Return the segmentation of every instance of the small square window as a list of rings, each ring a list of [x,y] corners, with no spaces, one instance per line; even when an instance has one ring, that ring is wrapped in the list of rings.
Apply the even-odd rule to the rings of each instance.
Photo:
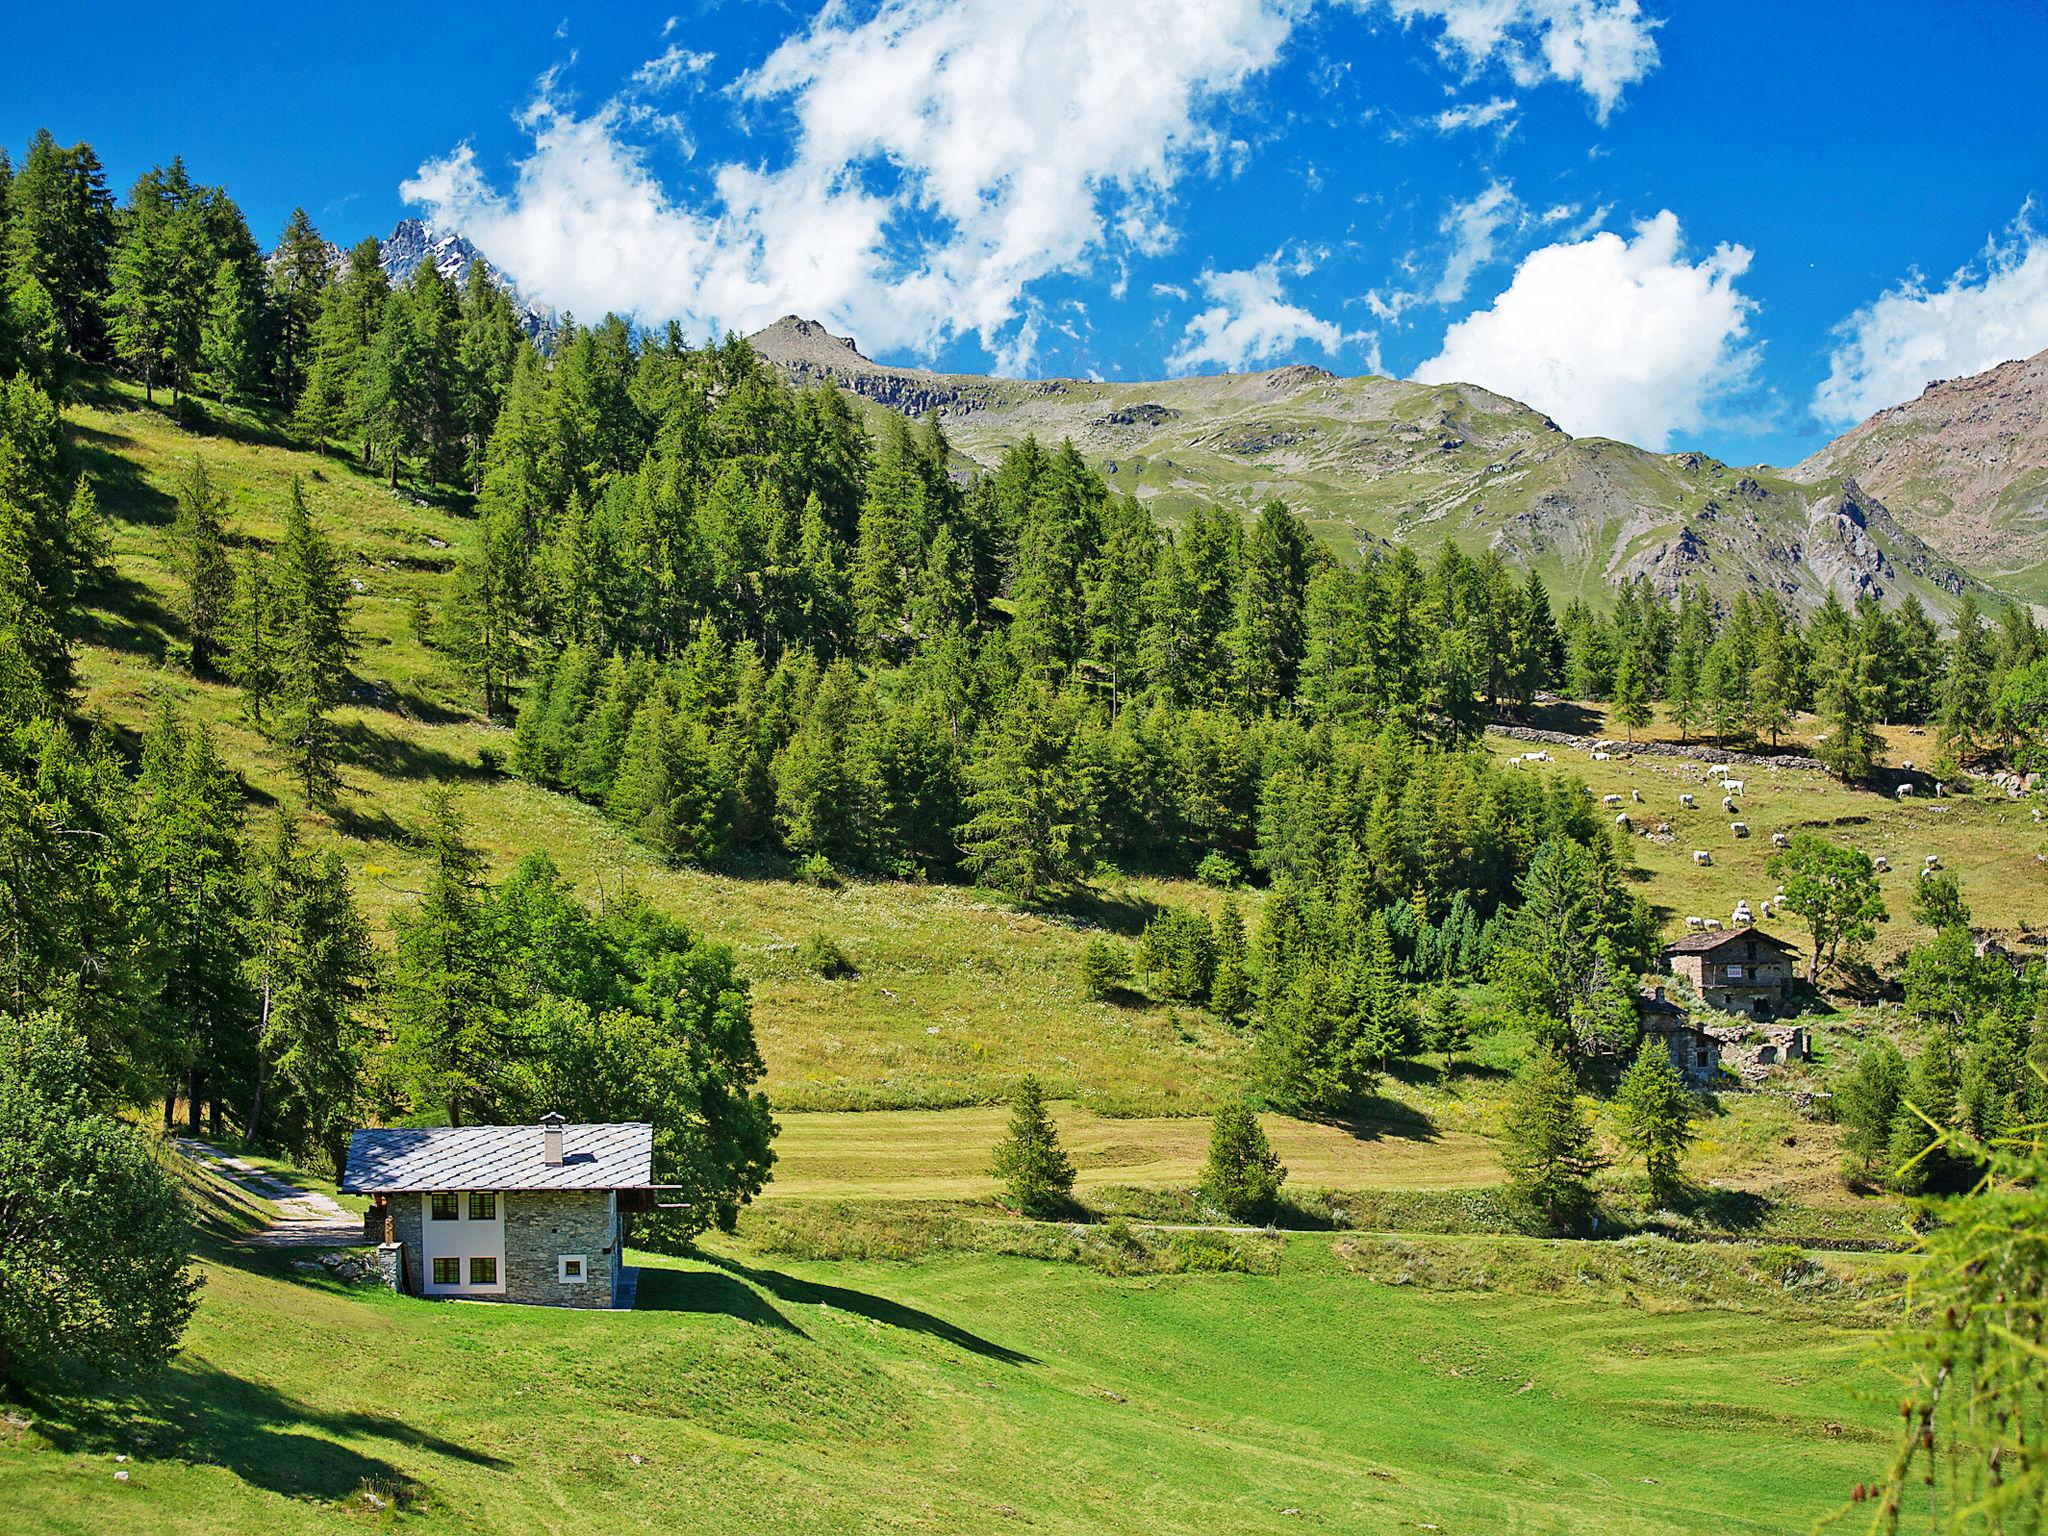
[[[435,1257],[432,1262],[432,1282],[438,1286],[451,1286],[460,1284],[460,1260],[453,1257]]]
[[[558,1260],[558,1282],[564,1284],[582,1284],[587,1282],[587,1264],[585,1255],[559,1255]]]
[[[459,1197],[455,1192],[434,1193],[431,1198],[431,1218],[437,1221],[446,1221],[458,1220],[460,1216]]]
[[[469,1283],[473,1286],[483,1286],[496,1284],[497,1278],[497,1261],[495,1257],[472,1257],[469,1261]]]
[[[468,1219],[475,1221],[492,1221],[496,1219],[496,1192],[471,1192],[468,1197]]]

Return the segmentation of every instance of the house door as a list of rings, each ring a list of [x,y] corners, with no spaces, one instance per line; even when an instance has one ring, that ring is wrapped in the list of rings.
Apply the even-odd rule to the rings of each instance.
[[[460,1191],[422,1194],[422,1272],[425,1295],[501,1295],[505,1293],[503,1195],[493,1191]]]

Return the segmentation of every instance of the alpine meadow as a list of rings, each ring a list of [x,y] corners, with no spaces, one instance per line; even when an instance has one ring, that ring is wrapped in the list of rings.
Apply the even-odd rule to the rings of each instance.
[[[306,13],[187,18],[116,6],[94,47],[55,17],[26,18],[0,121],[0,1522],[7,1532],[1085,1532],[1968,1533],[2048,1533],[2048,251],[2037,220],[2048,26],[2017,2],[1951,17],[1885,1],[1851,39],[1771,8],[1631,0],[844,0],[814,14],[709,4],[678,14],[364,17],[376,50]],[[1813,91],[1847,68],[1926,138],[1887,154]]]

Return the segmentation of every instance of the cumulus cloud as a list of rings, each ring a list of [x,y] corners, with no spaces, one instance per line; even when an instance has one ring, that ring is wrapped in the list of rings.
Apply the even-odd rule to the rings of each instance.
[[[831,0],[753,70],[728,83],[730,94],[776,147],[759,160],[709,166],[687,195],[666,184],[651,162],[650,139],[693,148],[686,120],[659,98],[680,87],[702,87],[714,60],[671,39],[610,98],[585,111],[548,75],[518,121],[530,138],[505,175],[483,165],[468,144],[425,162],[400,190],[434,222],[461,228],[534,297],[586,317],[614,309],[650,322],[675,318],[695,334],[751,329],[791,309],[816,315],[882,349],[930,353],[955,335],[972,334],[1007,368],[1033,365],[1032,290],[1045,279],[1168,252],[1178,240],[1174,195],[1184,176],[1226,174],[1249,152],[1223,128],[1230,106],[1276,61],[1293,30],[1324,0],[1131,0],[1115,7],[1084,0]],[[1603,115],[1656,58],[1634,0],[1344,0],[1388,7],[1405,23],[1440,28],[1439,49],[1469,70],[1502,62],[1519,83],[1559,79],[1585,91]]]
[[[1941,287],[1930,287],[1916,275],[1838,324],[1829,375],[1815,390],[1814,411],[1823,421],[1847,425],[1917,394],[1932,380],[1973,374],[2007,360],[2028,357],[2048,346],[2048,236],[2033,227],[2030,201],[2007,232],[1989,241],[1980,262],[1958,270]]]
[[[1332,355],[1347,341],[1355,339],[1334,322],[1321,319],[1283,295],[1283,259],[1278,253],[1248,270],[1218,272],[1205,270],[1198,279],[1201,292],[1210,305],[1188,321],[1180,346],[1168,357],[1168,366],[1176,373],[1191,372],[1206,366],[1239,371],[1252,364],[1282,359],[1307,342]],[[1298,275],[1302,270],[1301,257],[1287,264]]]
[[[1507,289],[1489,306],[1449,326],[1440,353],[1420,366],[1413,376],[1424,382],[1469,381],[1521,400],[1548,413],[1570,432],[1617,437],[1654,448],[1665,447],[1675,432],[1699,430],[1750,377],[1757,356],[1745,343],[1754,303],[1737,288],[1754,254],[1740,245],[1722,244],[1695,262],[1685,258],[1677,216],[1667,210],[1636,225],[1632,239],[1610,232],[1538,249],[1523,259]]]
[[[1471,73],[1494,63],[1505,67],[1516,83],[1526,88],[1550,79],[1577,85],[1592,99],[1597,116],[1604,122],[1619,103],[1625,88],[1643,79],[1660,61],[1653,33],[1659,22],[1643,14],[1638,0],[1384,0],[1393,15],[1405,23],[1428,20],[1442,25],[1441,50]]]
[[[1291,26],[1292,0],[1220,0],[1194,8],[1160,0],[1105,7],[1074,0],[887,0],[864,16],[832,4],[737,84],[740,98],[764,111],[787,110],[794,128],[782,163],[715,167],[710,201],[694,207],[672,199],[624,130],[639,106],[625,94],[582,116],[546,81],[524,119],[533,138],[509,188],[494,186],[467,146],[426,164],[401,190],[435,219],[461,227],[526,289],[579,314],[619,309],[704,331],[757,326],[792,308],[820,314],[881,347],[930,351],[952,333],[973,332],[1007,367],[1028,368],[1032,335],[1025,290],[1052,273],[1080,271],[1111,247],[1152,255],[1171,247],[1170,195],[1178,178],[1224,148],[1208,126],[1211,108],[1274,62]],[[642,72],[662,82],[691,66],[675,47]]]

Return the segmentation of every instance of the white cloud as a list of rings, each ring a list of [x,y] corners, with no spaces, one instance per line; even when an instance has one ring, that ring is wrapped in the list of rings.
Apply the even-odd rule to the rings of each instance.
[[[1754,303],[1736,287],[1754,254],[1743,246],[1724,244],[1694,263],[1682,255],[1679,221],[1668,209],[1636,225],[1633,239],[1605,231],[1581,241],[1548,245],[1524,257],[1508,287],[1491,305],[1449,326],[1441,351],[1413,374],[1423,382],[1465,381],[1478,384],[1542,409],[1573,433],[1606,435],[1661,449],[1675,432],[1699,430],[1749,378],[1757,357],[1744,343]]]
[[[467,144],[425,163],[400,190],[434,222],[461,228],[534,297],[586,317],[615,309],[649,321],[678,319],[693,335],[751,329],[791,309],[815,315],[881,349],[931,353],[952,336],[972,333],[1008,367],[1031,367],[1029,293],[1044,279],[1173,249],[1176,187],[1185,176],[1235,174],[1250,150],[1223,129],[1226,110],[1277,59],[1294,28],[1323,0],[1128,0],[1116,6],[1077,0],[830,0],[731,90],[736,101],[789,134],[765,159],[707,167],[704,191],[680,198],[655,173],[646,142],[658,136],[695,153],[687,121],[655,97],[704,76],[713,61],[670,38],[617,95],[584,112],[547,76],[519,121],[531,139],[505,179],[484,167]],[[1634,0],[1344,0],[1389,6],[1406,22],[1441,22],[1443,48],[1473,68],[1501,61],[1521,83],[1554,78],[1585,89],[1602,113],[1656,58]],[[1635,29],[1647,47],[1626,70],[1595,39]]]
[[[1433,119],[1434,125],[1440,132],[1449,133],[1463,130],[1484,128],[1511,117],[1518,105],[1516,99],[1496,96],[1485,102],[1461,103],[1438,113]]]
[[[1815,390],[1814,411],[1824,421],[1850,425],[1881,409],[1917,395],[1932,380],[1973,374],[2007,360],[2030,356],[2048,346],[2048,236],[2032,226],[2030,201],[2003,237],[1989,241],[1979,265],[1960,268],[1943,287],[1929,288],[1917,275],[1851,315],[1835,328],[1839,343],[1830,355],[1831,373]]]
[[[1187,324],[1180,346],[1168,357],[1168,367],[1179,374],[1209,365],[1232,371],[1286,356],[1304,343],[1312,343],[1332,355],[1351,337],[1339,327],[1286,300],[1282,291],[1282,258],[1277,254],[1251,269],[1225,272],[1203,271],[1198,285],[1211,306],[1195,315]],[[1300,272],[1299,259],[1289,265]]]
[[[1518,84],[1526,88],[1550,79],[1578,85],[1592,100],[1598,117],[1603,123],[1619,103],[1624,89],[1645,77],[1660,61],[1653,33],[1659,22],[1642,14],[1638,0],[1384,0],[1390,12],[1406,24],[1425,19],[1442,24],[1441,49],[1472,73],[1497,61]]]
[[[1151,286],[1151,293],[1156,297],[1165,298],[1169,297],[1184,302],[1189,298],[1189,292],[1183,285],[1167,282],[1154,282]]]
[[[1526,214],[1509,183],[1496,180],[1469,201],[1454,202],[1440,223],[1440,231],[1450,239],[1450,250],[1443,273],[1429,296],[1434,302],[1447,305],[1463,298],[1476,271],[1494,259],[1501,231],[1525,223]]]

